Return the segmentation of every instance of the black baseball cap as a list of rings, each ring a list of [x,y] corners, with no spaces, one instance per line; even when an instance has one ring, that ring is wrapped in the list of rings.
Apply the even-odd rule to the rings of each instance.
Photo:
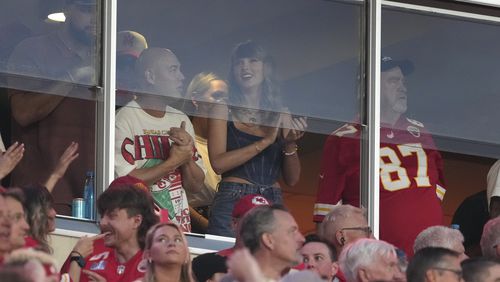
[[[409,60],[396,60],[391,57],[387,56],[382,56],[381,61],[381,70],[382,72],[387,71],[393,68],[398,67],[400,68],[404,75],[408,75],[412,73],[414,71],[414,67],[413,63]]]

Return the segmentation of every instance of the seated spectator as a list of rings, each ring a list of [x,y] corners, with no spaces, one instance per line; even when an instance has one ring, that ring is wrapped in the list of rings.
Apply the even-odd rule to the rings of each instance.
[[[334,281],[335,276],[337,273],[339,266],[338,266],[336,253],[334,247],[329,243],[320,239],[315,235],[306,236],[306,240],[300,251],[303,260],[302,260],[306,269],[313,271],[319,274],[324,280],[329,281]]]
[[[449,249],[437,247],[427,247],[429,248],[424,248],[415,253],[410,262],[406,273],[408,282],[424,282],[437,281],[435,282],[444,281],[462,281],[462,269],[460,263],[459,254]]]
[[[500,250],[499,246],[500,242],[500,217],[496,217],[488,221],[483,228],[483,232],[480,243],[483,256],[492,259],[496,259],[500,258]]]
[[[284,272],[300,262],[300,255],[299,251],[304,242],[304,238],[300,232],[293,216],[280,205],[274,205],[272,206],[260,206],[253,209],[244,217],[240,223],[239,234],[244,244],[255,259],[260,270],[260,275],[263,280],[257,280],[255,281],[279,280]],[[231,264],[228,262],[229,271],[232,272]]]
[[[64,276],[65,280],[61,280],[56,260],[46,253],[32,249],[19,249],[12,252],[6,260],[5,267],[14,269],[17,268],[28,275],[33,281],[39,281],[43,282],[54,281],[66,281],[70,277]]]
[[[483,258],[471,258],[473,259],[468,259],[462,262],[463,278],[466,282],[493,282],[500,281],[500,264],[496,261],[491,260]]]
[[[208,253],[200,255],[193,259],[193,267],[195,276],[198,281],[204,282],[212,278],[217,273],[227,273],[226,261],[229,256],[237,249],[244,247],[242,240],[237,231],[240,220],[248,212],[255,207],[265,205],[269,206],[269,202],[262,196],[257,194],[250,194],[240,199],[233,208],[232,215],[232,227],[236,234],[237,234],[235,244],[232,248],[227,249],[214,253]]]
[[[458,230],[454,229],[444,226],[431,226],[422,231],[416,238],[414,244],[413,250],[416,252],[422,248],[431,247],[440,247],[449,249],[454,251],[460,254],[460,262],[468,258],[468,257],[465,253],[465,249],[463,244],[464,240],[462,233]]]
[[[368,224],[365,213],[362,209],[349,205],[339,205],[333,207],[329,213],[324,218],[318,229],[318,234],[320,238],[322,238],[332,244],[335,248],[337,254],[340,254],[345,246],[361,238],[370,238],[372,235],[371,229]]]
[[[340,255],[339,259],[340,267],[345,275],[346,281],[351,282],[380,281],[404,281],[404,275],[400,270],[396,250],[394,246],[384,241],[362,238],[346,246]]]
[[[144,252],[144,257],[147,261],[147,268],[145,277],[142,281],[146,282],[153,281],[167,281],[194,282],[191,267],[191,263],[187,241],[181,229],[174,223],[160,223],[150,228],[147,234]]]
[[[0,188],[1,192],[0,193],[0,265],[2,265],[6,256],[10,252],[11,248],[10,241],[11,228],[11,224],[9,219],[7,206],[5,196],[4,197],[5,191],[3,188]]]
[[[43,251],[47,253],[53,253],[48,241],[48,235],[55,230],[55,221],[56,213],[54,207],[53,208],[54,201],[52,196],[48,189],[41,185],[37,184],[21,187],[21,189],[25,196],[25,205],[26,217],[29,227],[28,237],[26,237],[26,246],[35,248],[35,249]]]
[[[231,275],[226,276],[221,279],[220,282],[232,282],[236,281],[241,282],[250,282],[273,281],[277,280],[267,279],[264,277],[261,269],[255,258],[250,253],[247,248],[241,248],[243,249],[236,250],[232,256],[228,259],[228,266],[231,270]],[[291,272],[285,275],[278,281],[285,282],[301,282],[305,281],[310,282],[317,282],[324,281],[316,272],[304,270],[306,271],[297,271]],[[215,282],[220,280],[211,280]]]
[[[98,197],[97,206],[101,219],[100,224],[101,234],[91,237],[83,237],[76,244],[65,263],[60,273],[69,273],[73,282],[102,280],[128,282],[144,277],[145,267],[141,267],[147,262],[143,258],[143,249],[145,245],[145,236],[150,227],[157,223],[158,219],[154,212],[153,201],[147,190],[133,185],[116,185],[112,184]]]
[[[7,214],[9,218],[11,226],[10,231],[10,252],[25,246],[25,237],[28,233],[29,229],[29,225],[26,221],[26,218],[24,208],[24,195],[22,191],[18,188],[9,188],[4,194],[6,207],[8,211]]]

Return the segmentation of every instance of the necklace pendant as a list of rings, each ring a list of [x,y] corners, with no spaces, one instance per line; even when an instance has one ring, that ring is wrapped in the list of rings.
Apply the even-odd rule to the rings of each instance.
[[[121,275],[123,274],[125,270],[125,266],[123,265],[119,265],[117,268],[117,272],[120,276]]]

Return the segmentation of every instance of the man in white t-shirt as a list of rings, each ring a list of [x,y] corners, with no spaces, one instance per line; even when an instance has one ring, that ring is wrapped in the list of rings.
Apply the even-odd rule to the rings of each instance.
[[[169,220],[178,224],[186,231],[190,231],[190,225],[189,208],[185,192],[191,193],[199,191],[203,187],[204,175],[203,164],[197,153],[194,143],[194,131],[191,123],[185,114],[169,106],[171,98],[181,98],[184,77],[180,70],[180,64],[174,53],[168,49],[158,48],[149,48],[142,52],[137,62],[136,67],[138,78],[141,82],[141,88],[142,93],[137,95],[137,99],[130,102],[118,111],[116,118],[115,153],[115,173],[119,176],[129,175],[140,179],[147,183],[154,199],[157,211],[162,211],[162,216],[168,211]]]

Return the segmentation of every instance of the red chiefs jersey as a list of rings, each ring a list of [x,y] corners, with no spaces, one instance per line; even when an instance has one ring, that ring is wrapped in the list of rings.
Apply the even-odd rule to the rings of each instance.
[[[440,202],[444,195],[442,159],[434,144],[432,138],[420,122],[402,117],[398,121],[393,128],[382,127],[380,135],[380,239],[387,241],[402,249],[409,255],[413,254],[413,242],[419,232],[430,226],[442,224],[442,212]],[[331,134],[325,143],[320,170],[319,187],[314,212],[314,221],[320,222],[333,206],[340,203],[359,206],[360,165],[360,132],[359,125],[351,124],[346,124]]]
[[[127,282],[131,282],[144,277],[146,271],[147,261],[143,257],[143,251],[139,250],[130,260],[125,263],[120,263],[116,257],[114,249],[104,246],[103,238],[98,240],[94,241],[94,249],[93,253],[85,258],[86,263],[83,269],[92,271],[104,277],[106,281]],[[68,272],[70,263],[70,257],[68,257],[61,270],[61,274]],[[82,272],[80,278],[80,282],[85,282],[89,281],[88,276]]]

